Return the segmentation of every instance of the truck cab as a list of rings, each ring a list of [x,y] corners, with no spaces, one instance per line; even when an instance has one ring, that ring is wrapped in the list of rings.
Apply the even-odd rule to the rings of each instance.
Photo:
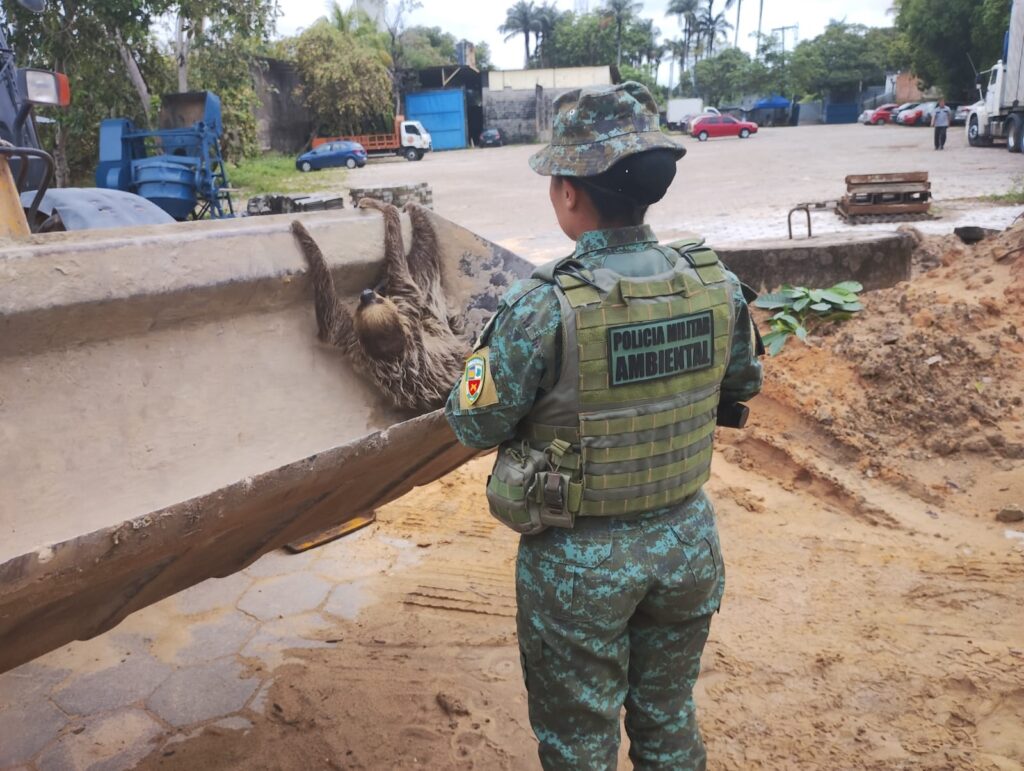
[[[432,151],[432,137],[420,121],[416,120],[401,120],[399,126],[400,144],[404,151],[402,154],[408,154],[406,148],[416,151],[416,155],[421,158],[424,153]]]

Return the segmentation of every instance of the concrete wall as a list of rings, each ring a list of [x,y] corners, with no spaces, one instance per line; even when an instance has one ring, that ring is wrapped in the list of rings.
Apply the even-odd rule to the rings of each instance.
[[[255,89],[260,102],[256,112],[258,134],[261,150],[272,150],[288,154],[299,152],[304,148],[312,133],[312,119],[298,94],[299,80],[298,73],[291,63],[273,59],[261,59],[251,69]]]
[[[509,89],[497,90],[483,89],[484,128],[499,128],[505,136],[507,142],[518,143],[549,142],[551,138],[553,115],[553,102],[560,95],[571,89],[549,89],[537,86],[527,90]]]
[[[610,66],[596,66],[592,67],[561,68],[496,71],[488,73],[490,90],[510,89],[517,90],[527,90],[539,85],[546,89],[559,89],[566,90],[588,86],[612,84]]]
[[[859,281],[867,291],[889,287],[911,278],[911,258],[914,246],[913,237],[903,233],[876,233],[843,233],[790,240],[753,241],[740,244],[712,244],[722,261],[746,283],[760,291],[772,290],[785,283],[816,288],[826,288],[846,280]],[[794,233],[802,233],[805,226],[800,212],[794,215]]]

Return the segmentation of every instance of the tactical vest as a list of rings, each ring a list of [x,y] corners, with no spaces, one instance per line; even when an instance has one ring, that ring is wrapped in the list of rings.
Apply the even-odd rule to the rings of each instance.
[[[493,515],[519,532],[536,533],[550,526],[572,527],[577,516],[627,517],[679,503],[696,493],[709,477],[720,385],[728,364],[735,314],[731,297],[732,289],[714,252],[693,241],[658,247],[675,266],[667,272],[643,278],[625,277],[607,269],[583,270],[571,258],[539,269],[534,277],[555,285],[562,317],[562,356],[559,380],[551,391],[541,396],[519,428],[518,436],[502,445],[486,490]]]

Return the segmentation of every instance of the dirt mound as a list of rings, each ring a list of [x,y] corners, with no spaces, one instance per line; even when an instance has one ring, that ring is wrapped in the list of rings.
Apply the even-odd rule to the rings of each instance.
[[[1019,423],[1024,385],[1024,227],[1023,223],[971,246],[954,237],[918,237],[913,280],[864,296],[865,311],[849,321],[821,331],[808,347],[792,341],[769,367],[768,393],[818,419],[836,439],[879,458],[945,456],[961,451],[1011,458],[1024,458],[1024,443]]]

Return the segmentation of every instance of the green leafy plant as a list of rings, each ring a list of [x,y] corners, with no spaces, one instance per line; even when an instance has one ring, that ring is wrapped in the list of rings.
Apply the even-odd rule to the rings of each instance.
[[[775,356],[781,351],[789,338],[795,336],[805,342],[810,331],[824,323],[849,319],[863,308],[858,295],[864,287],[856,281],[845,281],[827,289],[813,289],[783,285],[779,291],[762,296],[753,303],[755,307],[777,311],[769,320],[770,332],[764,336],[763,341],[770,355]]]

